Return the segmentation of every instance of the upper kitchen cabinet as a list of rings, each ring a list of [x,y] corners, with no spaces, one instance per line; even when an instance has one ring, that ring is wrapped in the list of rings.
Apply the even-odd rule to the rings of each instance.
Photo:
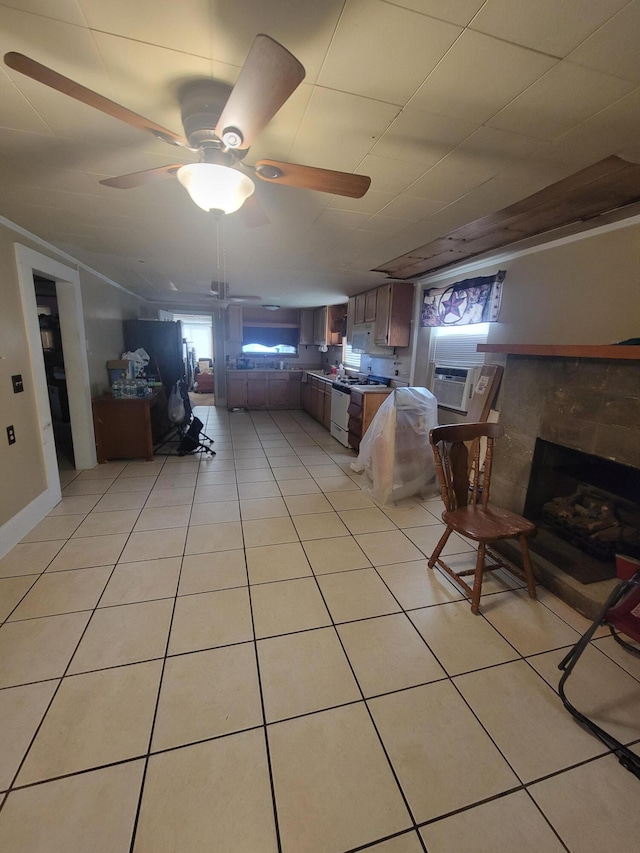
[[[377,308],[378,288],[365,292],[365,300],[364,323],[375,322],[377,314]]]
[[[355,302],[354,324],[358,325],[365,322],[366,306],[366,293],[361,293],[354,296]]]
[[[413,306],[414,288],[413,284],[405,282],[393,282],[377,287],[376,310],[374,332],[375,345],[393,347],[406,347],[410,344],[411,320]]]
[[[314,309],[314,344],[319,346],[340,345],[343,338],[345,318],[347,314],[347,304],[324,306]]]
[[[242,343],[243,339],[243,308],[239,305],[229,305],[226,310],[225,315],[226,340],[230,342],[238,342]]]
[[[300,310],[299,327],[300,325],[299,344],[302,345],[312,345],[315,343],[314,316],[315,309],[311,308],[305,308]]]

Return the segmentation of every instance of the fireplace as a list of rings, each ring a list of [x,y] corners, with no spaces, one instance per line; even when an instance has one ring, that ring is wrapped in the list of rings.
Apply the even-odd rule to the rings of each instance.
[[[494,345],[495,351],[506,355],[506,366],[497,407],[506,435],[496,445],[492,478],[492,498],[497,504],[520,514],[529,513],[532,499],[528,494],[531,471],[539,440],[593,457],[619,464],[621,471],[633,478],[637,489],[640,460],[640,347],[567,347],[559,346],[513,347]],[[564,569],[572,561],[576,563],[593,562],[594,571],[602,572],[602,561],[557,535],[553,541],[553,551],[545,548],[546,530],[543,523],[540,535],[535,537],[534,570],[543,584],[591,619],[606,598],[615,580],[582,584]],[[611,489],[609,482],[598,475],[596,484],[591,483],[593,471],[591,467],[587,477],[571,478],[568,470],[561,470],[563,486],[558,490],[535,498],[541,505],[557,497],[570,497],[579,481],[627,500],[624,487]],[[556,465],[548,454],[545,474],[539,482],[547,479],[549,465]],[[638,489],[630,498],[632,503],[640,501]],[[518,561],[518,553],[506,555]],[[565,463],[571,468],[573,459]]]
[[[539,532],[531,544],[531,549],[561,568],[581,583],[592,583],[615,577],[615,554],[620,553],[640,558],[640,470],[603,458],[538,438],[535,445],[523,515],[536,523]]]

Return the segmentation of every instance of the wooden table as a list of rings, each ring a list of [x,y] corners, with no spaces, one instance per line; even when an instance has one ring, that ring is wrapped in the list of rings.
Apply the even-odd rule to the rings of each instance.
[[[102,463],[112,459],[143,458],[148,461],[153,460],[153,448],[168,431],[171,427],[167,414],[167,401],[163,387],[155,390],[151,396],[144,398],[114,398],[109,393],[93,399],[92,404],[97,456],[97,462]]]

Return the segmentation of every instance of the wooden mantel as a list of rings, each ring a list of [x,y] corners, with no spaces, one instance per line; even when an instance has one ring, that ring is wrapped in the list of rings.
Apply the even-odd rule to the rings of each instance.
[[[499,344],[477,344],[477,351],[498,354],[530,356],[605,359],[612,360],[640,360],[640,346],[624,345],[571,345]]]

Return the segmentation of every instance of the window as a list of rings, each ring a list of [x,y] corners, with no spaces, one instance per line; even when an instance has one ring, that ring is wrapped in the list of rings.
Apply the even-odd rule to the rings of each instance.
[[[187,340],[189,348],[195,350],[197,359],[213,359],[212,321],[210,316],[183,315],[173,314],[174,320],[179,320],[182,324],[182,336]]]
[[[256,343],[242,345],[242,352],[250,354],[282,354],[297,355],[297,348],[294,346],[286,344],[280,344],[272,346],[267,346]]]
[[[356,370],[360,370],[361,364],[361,353],[354,353],[350,344],[344,338],[343,361],[344,366]]]
[[[474,367],[485,363],[485,354],[477,352],[476,348],[478,344],[486,343],[488,337],[490,324],[485,323],[462,326],[434,327],[431,332],[430,351],[429,361],[434,364],[461,367]]]

